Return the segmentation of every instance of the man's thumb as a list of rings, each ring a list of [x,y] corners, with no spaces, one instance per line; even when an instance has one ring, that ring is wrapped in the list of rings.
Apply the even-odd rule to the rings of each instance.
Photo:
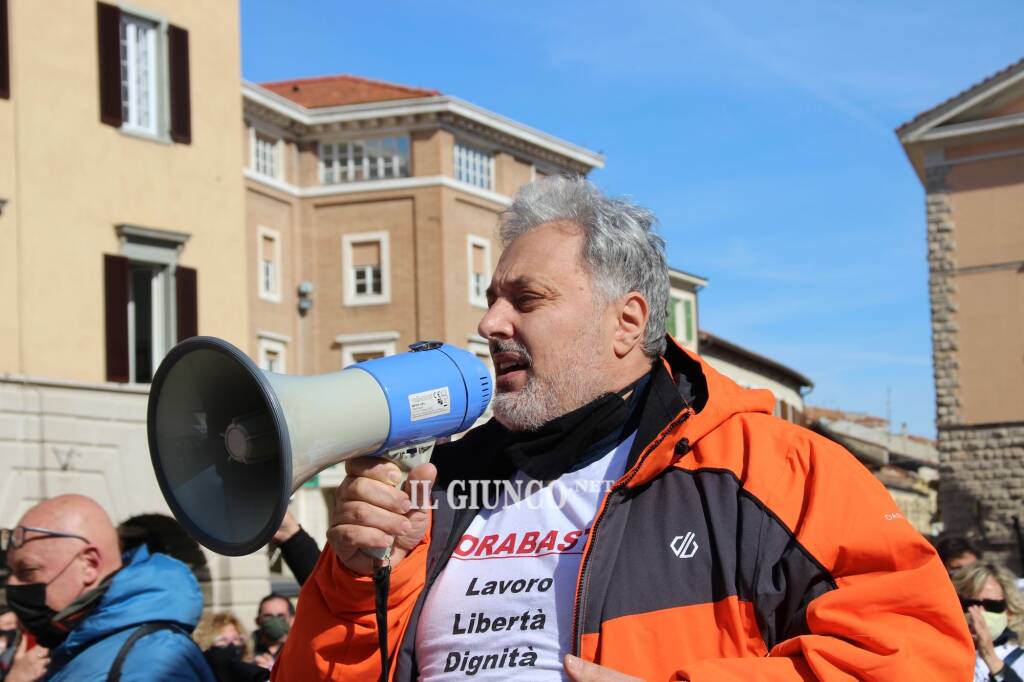
[[[432,464],[428,462],[414,467],[410,472],[407,480],[403,487],[404,491],[409,495],[412,509],[430,508],[430,494],[437,475],[437,468]]]

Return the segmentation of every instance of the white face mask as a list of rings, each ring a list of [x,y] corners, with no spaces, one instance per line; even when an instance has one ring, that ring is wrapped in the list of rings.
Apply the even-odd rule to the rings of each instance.
[[[994,613],[987,610],[983,612],[983,617],[986,625],[993,640],[997,639],[1007,628],[1008,624],[1008,613]]]

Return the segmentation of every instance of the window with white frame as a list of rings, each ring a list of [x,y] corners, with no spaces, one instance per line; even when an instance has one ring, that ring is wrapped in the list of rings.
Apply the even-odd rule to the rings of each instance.
[[[491,263],[490,240],[474,235],[469,235],[467,240],[469,287],[469,300],[472,305],[487,308],[486,290],[490,283]]]
[[[260,225],[258,232],[258,256],[257,271],[259,275],[259,298],[275,302],[281,302],[281,243],[279,233],[275,230]]]
[[[120,51],[122,110],[122,126],[128,129],[156,135],[158,131],[158,84],[160,80],[158,65],[158,48],[159,28],[156,22],[121,12],[120,19]]]
[[[385,331],[343,335],[335,337],[335,342],[340,346],[342,354],[341,362],[342,368],[361,362],[395,354],[395,346],[400,334],[396,331]]]
[[[321,180],[322,184],[331,184],[370,180],[407,177],[410,172],[410,145],[408,136],[388,137],[320,144],[320,158]]]
[[[260,368],[269,372],[280,373],[286,373],[286,338],[276,334],[260,333],[258,341],[258,364]]]
[[[489,190],[493,189],[494,173],[494,158],[492,153],[480,149],[457,141],[454,147],[454,163],[456,179],[474,186]]]
[[[362,305],[388,303],[390,299],[389,239],[387,231],[344,235],[342,246],[342,261],[344,277],[344,294],[343,299],[346,305]]]
[[[258,174],[275,179],[280,179],[282,166],[281,155],[281,140],[250,127],[250,149],[252,170]]]

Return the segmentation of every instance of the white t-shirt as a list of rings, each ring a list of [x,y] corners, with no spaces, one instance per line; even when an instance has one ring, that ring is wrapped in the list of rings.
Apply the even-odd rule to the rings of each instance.
[[[515,675],[532,680],[563,680],[563,656],[570,652],[576,582],[587,535],[599,505],[609,487],[623,474],[635,433],[603,457],[581,469],[566,474],[546,486],[519,472],[494,500],[493,508],[482,510],[472,522],[425,600],[416,635],[416,654],[422,680],[506,680]]]

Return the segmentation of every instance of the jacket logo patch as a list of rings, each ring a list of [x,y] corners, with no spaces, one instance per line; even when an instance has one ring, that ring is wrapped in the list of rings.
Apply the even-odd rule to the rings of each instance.
[[[678,557],[682,559],[687,559],[693,557],[699,547],[698,543],[695,540],[695,534],[692,532],[688,532],[684,535],[677,536],[670,542],[670,547],[673,553]]]

